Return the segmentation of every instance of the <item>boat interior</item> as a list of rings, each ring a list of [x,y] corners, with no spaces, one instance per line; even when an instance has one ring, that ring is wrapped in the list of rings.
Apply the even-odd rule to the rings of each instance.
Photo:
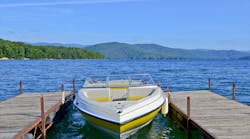
[[[82,90],[83,95],[87,98],[96,101],[124,101],[134,101],[142,99],[152,94],[155,90],[155,88],[151,87],[118,87],[112,87],[108,88],[86,88]]]
[[[84,87],[81,92],[85,98],[87,98],[96,101],[127,101],[134,101],[142,99],[152,94],[156,89],[156,87],[150,75],[146,74],[135,74],[133,75],[129,75],[107,76],[94,76],[88,77],[85,81]]]

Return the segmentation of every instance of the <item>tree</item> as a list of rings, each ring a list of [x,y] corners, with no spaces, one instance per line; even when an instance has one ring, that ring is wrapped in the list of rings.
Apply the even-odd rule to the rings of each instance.
[[[14,42],[6,40],[0,39],[0,57],[5,57],[17,59],[27,58],[34,59],[90,59],[88,58],[97,59],[101,59],[105,57],[99,53],[90,50],[86,50],[79,48],[56,47],[52,46],[33,46],[29,44],[26,44],[22,42]]]

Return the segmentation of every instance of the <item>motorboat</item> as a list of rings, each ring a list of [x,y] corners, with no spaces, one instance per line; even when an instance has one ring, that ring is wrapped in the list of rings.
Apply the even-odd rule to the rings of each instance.
[[[165,116],[168,111],[168,101],[161,88],[155,84],[152,78],[149,74],[132,74],[130,75],[120,75],[98,76],[90,76],[86,78],[83,86],[77,93],[74,101],[74,105],[82,114],[87,120],[90,123],[97,127],[109,132],[123,134],[136,131],[141,128],[150,123],[155,116],[161,111]]]

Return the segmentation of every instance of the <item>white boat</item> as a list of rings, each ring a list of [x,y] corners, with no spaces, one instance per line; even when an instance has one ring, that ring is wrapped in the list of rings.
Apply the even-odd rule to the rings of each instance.
[[[168,108],[167,97],[165,97],[161,88],[154,83],[150,75],[145,74],[135,75],[123,75],[101,76],[97,76],[87,77],[84,84],[82,89],[79,90],[74,101],[74,105],[83,115],[90,123],[109,132],[121,134],[126,133],[133,132],[137,130],[150,123],[157,114],[162,109],[163,114],[167,114]]]

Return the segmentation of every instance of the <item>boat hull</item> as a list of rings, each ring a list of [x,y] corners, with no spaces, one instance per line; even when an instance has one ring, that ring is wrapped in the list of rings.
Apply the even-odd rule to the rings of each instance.
[[[105,78],[98,77],[86,78],[83,88],[79,90],[74,101],[74,106],[76,106],[89,123],[106,131],[110,131],[114,133],[123,134],[129,133],[139,129],[150,123],[154,117],[158,114],[166,100],[165,101],[165,96],[162,90],[159,86],[154,85],[151,77],[147,75],[137,76],[139,75],[130,75],[125,77],[113,76],[103,77]]]
[[[86,113],[81,111],[81,113],[87,120],[93,124],[102,128],[110,130],[116,132],[121,133],[126,132],[135,128],[139,127],[143,125],[146,125],[146,123],[150,123],[150,122],[158,113],[161,109],[161,107],[160,107],[156,109],[135,119],[134,119],[123,124],[120,124],[116,123],[103,119],[100,118]]]

